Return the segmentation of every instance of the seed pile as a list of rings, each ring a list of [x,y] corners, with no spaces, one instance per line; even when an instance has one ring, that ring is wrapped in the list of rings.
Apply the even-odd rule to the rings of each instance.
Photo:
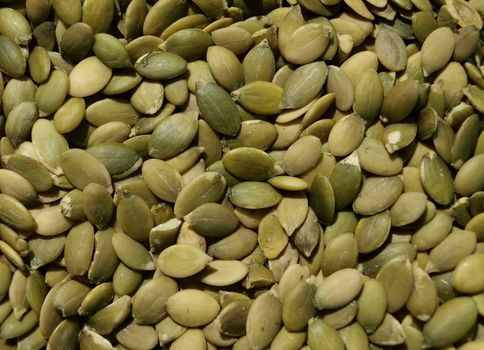
[[[289,350],[444,349],[476,350],[484,348],[484,132],[483,0],[61,0],[0,0],[0,349],[52,349]]]

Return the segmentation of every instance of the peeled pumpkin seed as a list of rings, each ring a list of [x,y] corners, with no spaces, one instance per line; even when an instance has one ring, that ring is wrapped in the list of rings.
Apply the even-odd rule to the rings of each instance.
[[[448,346],[460,339],[474,326],[477,318],[477,311],[474,303],[469,297],[458,297],[444,303],[438,308],[433,316],[425,325],[422,333],[424,337],[424,345],[431,346]]]
[[[316,318],[311,318],[308,323],[308,343],[311,349],[328,349],[343,350],[345,347],[343,340],[337,331],[332,327],[326,324],[322,319]]]
[[[155,264],[152,258],[149,253],[144,246],[139,243],[125,234],[120,232],[118,232],[112,235],[112,244],[115,251],[121,261],[128,266],[136,270],[149,271],[155,269]]]
[[[239,131],[240,127],[241,118],[236,106],[229,94],[218,85],[211,83],[202,84],[197,83],[196,91],[197,101],[200,111],[202,117],[213,130],[228,136],[234,136]]]
[[[325,63],[321,61],[322,62],[316,62],[301,66],[294,71],[290,76],[284,85],[283,94],[282,93],[280,109],[297,108],[302,107],[311,101],[318,94],[325,82],[328,74],[328,70]]]
[[[280,301],[273,291],[269,291],[256,298],[249,310],[246,329],[247,338],[251,348],[258,349],[263,349],[270,344],[276,335],[280,328],[282,323],[282,306]]]
[[[246,181],[247,182],[242,182],[230,188],[228,195],[231,202],[236,206],[247,209],[262,209],[271,207],[278,204],[282,200],[282,196],[273,187],[266,183],[262,182]]]
[[[179,291],[169,297],[167,301],[166,308],[167,313],[178,323],[187,327],[195,327],[207,324],[213,320],[220,310],[220,306],[216,300],[206,292],[195,289],[184,289],[186,290]]]
[[[223,156],[222,161],[225,169],[230,173],[239,178],[250,181],[265,181],[281,172],[276,166],[274,159],[265,152],[255,148],[249,147],[240,147],[228,152]]]
[[[260,81],[256,81],[247,84],[231,93],[232,97],[246,109],[252,112],[262,115],[271,115],[280,112],[280,103],[283,93],[283,89],[277,85],[271,82]]]
[[[326,309],[334,309],[343,306],[353,300],[360,291],[362,287],[362,279],[360,274],[357,270],[346,268],[333,273],[324,280],[322,284],[318,286],[314,299],[314,303],[317,309],[321,310]],[[344,294],[340,288],[340,286],[345,285]]]
[[[226,286],[234,284],[238,282],[244,278],[247,274],[248,270],[247,266],[241,262],[234,260],[215,260],[208,263],[205,268],[206,271],[202,271],[200,277],[201,282],[211,286]]]

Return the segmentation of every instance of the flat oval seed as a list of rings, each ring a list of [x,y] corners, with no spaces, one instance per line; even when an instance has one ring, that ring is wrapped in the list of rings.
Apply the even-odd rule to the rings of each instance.
[[[325,323],[322,319],[316,318],[311,318],[308,323],[308,343],[311,349],[326,349],[341,350],[345,349],[345,346],[343,340],[337,330],[330,326]]]
[[[325,63],[321,61],[322,62],[314,62],[301,66],[295,70],[293,74],[291,74],[284,86],[280,109],[299,108],[305,105],[315,98],[320,91],[326,80],[328,74],[328,70]]]
[[[181,350],[185,349],[190,348],[194,350],[202,350],[206,349],[207,345],[207,340],[206,340],[203,332],[199,329],[187,329],[172,342],[170,346],[171,350]]]
[[[263,151],[252,147],[240,147],[226,153],[223,157],[222,160],[224,168],[230,173],[239,178],[251,181],[265,181],[281,172],[276,166],[274,159],[269,155]]]
[[[94,229],[92,225],[88,222],[84,222],[72,228],[67,235],[64,251],[65,264],[68,272],[73,276],[80,276],[85,274],[88,270],[91,262],[91,258],[93,253],[95,240]]]
[[[63,153],[60,164],[65,175],[70,183],[82,191],[88,184],[93,182],[102,185],[111,192],[112,190],[110,176],[106,168],[97,158],[86,151],[81,149],[71,149]]]
[[[452,180],[452,176],[447,166],[437,154],[433,153],[428,153],[423,156],[420,166],[420,179],[423,187],[428,195],[436,202],[443,205],[447,205],[451,203],[454,197],[453,193],[454,191],[454,185]]]
[[[266,38],[257,45],[252,48],[246,55],[242,63],[244,71],[244,79],[246,84],[255,81],[272,81],[275,71],[275,58]]]
[[[130,125],[134,125],[140,117],[138,113],[129,102],[124,99],[118,98],[105,98],[90,104],[85,111],[85,117],[89,123],[98,126],[111,122],[123,122]]]
[[[281,302],[277,296],[271,291],[269,291],[256,298],[249,310],[246,325],[246,329],[247,339],[251,349],[261,350],[266,348],[271,342],[277,334],[281,327],[282,323],[282,307]]]
[[[215,45],[208,48],[206,58],[208,64],[213,77],[218,84],[228,91],[233,91],[239,88],[243,85],[244,77],[244,73],[242,65],[235,54],[226,48],[224,47]]]
[[[0,194],[0,221],[13,228],[18,230],[25,231],[32,231],[36,226],[36,222],[30,212],[26,209],[24,205],[16,199],[8,195],[4,194]]]
[[[212,83],[197,83],[196,92],[197,103],[202,117],[213,130],[228,136],[233,136],[237,134],[240,128],[241,117],[236,105],[228,93],[222,88],[216,84]]]
[[[181,190],[183,185],[183,181],[180,173],[167,163],[161,160],[155,159],[148,159],[143,163],[142,170],[143,178],[149,188],[156,196],[165,201],[174,203]]]
[[[212,321],[217,315],[220,309],[220,306],[216,300],[207,293],[200,290],[192,289],[185,289],[174,294],[167,299],[166,310],[170,317],[179,324],[188,327],[197,327],[205,325]]]
[[[112,283],[102,283],[91,289],[86,295],[83,299],[81,304],[78,309],[78,314],[82,316],[88,316],[96,312],[100,309],[106,306],[113,301],[114,295],[114,291]]]
[[[381,111],[381,117],[384,122],[399,122],[406,118],[411,112],[418,100],[418,96],[419,86],[417,81],[410,79],[399,82],[388,91],[383,100]]]
[[[369,69],[360,74],[355,83],[354,92],[354,111],[364,119],[372,122],[379,114],[384,98],[382,83],[376,71],[372,69]]]
[[[180,218],[189,213],[197,207],[205,203],[213,203],[218,201],[222,196],[225,191],[226,181],[222,175],[216,172],[206,172],[193,180],[184,187],[177,197],[174,207],[175,217]]]
[[[401,172],[403,167],[403,161],[399,156],[394,154],[390,155],[386,149],[382,141],[371,137],[365,137],[358,148],[358,154],[360,161],[361,167],[365,170],[373,174],[381,176],[388,176],[395,175]]]
[[[484,277],[480,268],[484,261],[484,254],[473,254],[463,258],[457,265],[453,273],[452,280],[452,284],[455,289],[459,292],[467,294],[474,294],[481,293],[484,289]]]
[[[81,304],[83,299],[88,293],[91,289],[86,285],[82,283],[75,280],[70,280],[61,286],[54,298],[53,303],[55,308],[60,311],[63,317],[68,317],[72,316],[77,315],[77,310]]]
[[[116,334],[116,338],[119,342],[121,344],[130,348],[136,348],[140,350],[149,350],[155,347],[158,343],[158,337],[155,328],[152,326],[146,326],[140,325],[136,322],[132,322],[127,325],[119,330]]]
[[[187,68],[187,62],[181,57],[173,53],[160,51],[153,51],[140,57],[134,65],[134,67],[137,73],[146,78],[156,80],[161,80],[173,78],[185,72]]]
[[[215,260],[210,262],[206,265],[205,270],[201,272],[200,277],[201,282],[211,286],[219,286],[217,287],[228,286],[234,284],[240,281],[247,275],[248,271],[247,265],[239,261],[235,260]]]
[[[396,72],[405,69],[407,61],[407,53],[404,41],[397,33],[389,29],[382,29],[377,32],[375,43],[375,49],[379,60],[383,66],[392,71]]]
[[[393,316],[387,312],[382,322],[376,330],[368,338],[371,342],[380,345],[389,345],[387,346],[402,344],[405,340],[405,334],[401,325],[399,321]]]
[[[300,138],[289,147],[283,158],[283,166],[285,171],[288,175],[295,176],[305,173],[315,167],[322,155],[320,145],[321,147],[321,141],[316,136],[309,135]]]
[[[208,263],[213,259],[198,248],[188,244],[175,244],[163,250],[158,257],[157,264],[158,268],[164,273],[169,276],[177,278],[183,278],[191,276],[203,270]]]
[[[369,333],[373,333],[382,322],[386,314],[387,302],[385,290],[382,284],[378,280],[370,279],[365,282],[358,300],[358,305],[357,322]]]
[[[112,237],[112,244],[115,251],[121,261],[129,267],[138,270],[149,271],[155,269],[155,264],[152,258],[146,248],[138,242],[134,240],[124,233],[116,232]]]
[[[339,210],[344,208],[353,202],[357,196],[360,189],[362,178],[362,174],[359,159],[357,153],[353,151],[353,153],[336,164],[330,174],[329,179],[331,185],[334,193],[335,203],[335,208]]]
[[[169,52],[176,54],[189,61],[193,61],[201,58],[205,56],[207,50],[213,43],[211,36],[200,29],[196,28],[185,28],[187,29],[182,29],[175,32],[167,38],[164,44],[164,49]]]
[[[230,235],[208,246],[207,254],[215,258],[226,260],[240,259],[246,256],[253,251],[257,243],[257,234],[253,231],[243,227],[241,227]]]
[[[32,310],[19,320],[15,316],[12,312],[1,325],[0,328],[0,336],[4,339],[13,339],[24,335],[34,328],[38,321],[38,317],[36,313]]]
[[[409,259],[406,257],[401,256],[391,260],[384,265],[379,272],[376,278],[384,287],[387,300],[387,310],[391,313],[395,312],[402,308],[408,300],[413,289],[413,275],[411,265]]]
[[[196,135],[198,129],[198,125],[197,121],[198,117],[198,112],[194,111],[192,112],[176,113],[162,120],[153,131],[148,147],[149,155],[159,159],[164,159],[175,156],[186,148],[193,140]]]
[[[328,139],[329,151],[336,156],[346,156],[353,152],[360,144],[363,140],[364,136],[365,128],[364,120],[357,114],[353,113],[338,120],[330,132]]]
[[[278,204],[282,200],[282,196],[273,187],[266,183],[262,182],[256,182],[249,181],[245,182],[242,182],[230,188],[228,195],[231,202],[236,206],[247,209],[262,209],[271,207]]]
[[[383,211],[383,212],[370,216],[361,218],[358,223],[355,229],[355,235],[358,245],[358,249],[360,253],[369,253],[374,251],[383,245],[389,235],[392,224],[392,222],[389,211]]]
[[[9,76],[13,78],[19,78],[23,76],[25,72],[27,64],[27,61],[20,48],[15,42],[6,36],[0,34],[0,70]]]
[[[436,72],[447,64],[453,55],[455,45],[453,32],[448,27],[440,27],[431,32],[427,37],[424,42],[421,49],[422,55],[422,67],[425,76],[428,76],[434,72]]]
[[[167,315],[165,310],[167,299],[178,291],[177,283],[169,277],[162,276],[148,281],[139,288],[132,300],[132,314],[136,323],[141,325],[157,323]]]
[[[472,329],[477,319],[477,310],[474,301],[468,297],[457,297],[446,302],[439,307],[429,321],[423,326],[424,346],[441,347],[449,346],[463,337]]]
[[[414,285],[413,290],[406,304],[406,308],[419,320],[426,321],[431,317],[437,307],[439,302],[438,298],[437,289],[434,282],[427,273],[415,265],[413,267]]]
[[[111,69],[103,64],[97,57],[92,56],[83,60],[76,65],[69,76],[69,95],[76,97],[83,97],[90,96],[102,90],[108,83],[112,75]]]
[[[87,322],[87,325],[91,327],[98,333],[101,335],[108,335],[116,328],[121,324],[122,324],[129,314],[131,305],[131,299],[128,295],[124,295],[114,301],[110,304],[100,310],[90,317]]]
[[[336,66],[328,66],[328,75],[327,88],[329,93],[335,93],[335,104],[339,111],[345,111],[349,110],[352,106],[354,101],[354,92],[353,83],[343,70]]]
[[[141,160],[140,156],[137,152],[126,145],[116,142],[111,142],[108,141],[91,146],[87,150],[87,152],[95,156],[106,168],[113,179],[118,179],[126,177],[136,171],[141,166]],[[103,124],[106,126],[109,124]]]
[[[403,189],[403,184],[401,180],[397,175],[392,177],[369,177],[363,182],[362,189],[353,203],[353,208],[355,212],[364,215],[372,215],[382,211],[390,207],[399,197]]]
[[[280,112],[280,104],[283,92],[283,89],[275,83],[263,81],[256,81],[247,84],[236,90],[231,93],[231,96],[247,110],[262,115],[272,115]]]
[[[282,319],[286,329],[292,332],[296,332],[304,330],[309,320],[310,319],[315,316],[316,312],[315,306],[313,305],[312,300],[316,292],[317,287],[315,283],[315,278],[311,278],[299,282],[287,295],[284,299],[282,305]]]
[[[456,192],[460,194],[468,196],[475,192],[479,191],[484,188],[484,180],[482,176],[475,176],[478,174],[484,163],[484,156],[482,153],[471,158],[464,163],[457,173],[455,177],[454,184]]]
[[[476,237],[473,231],[457,230],[452,232],[441,242],[431,250],[427,264],[425,267],[426,272],[445,272],[454,269],[460,260],[473,252],[476,246]]]
[[[228,208],[223,205],[216,203],[206,203],[199,206],[183,218],[185,221],[189,223],[192,227],[196,231],[206,237],[212,238],[223,237],[233,233],[237,228],[239,224],[239,220],[238,219],[231,209]]]
[[[145,114],[152,115],[159,111],[162,106],[165,94],[165,90],[162,84],[158,82],[148,81],[144,81],[139,85],[138,85],[131,96],[130,101],[133,107],[141,113]]]
[[[117,221],[123,232],[125,233],[138,242],[147,242],[149,238],[149,234],[154,225],[154,220],[150,211],[150,208],[142,198],[129,192],[123,192],[121,199],[118,203],[116,214]]]
[[[322,284],[317,289],[314,299],[314,304],[319,310],[328,309],[334,309],[345,305],[354,299],[361,289],[363,284],[361,274],[355,269],[346,268],[335,272],[323,280]]]
[[[392,226],[397,227],[405,226],[414,222],[420,218],[424,213],[426,209],[426,204],[427,200],[425,194],[418,192],[405,192],[399,197],[392,207],[390,211]]]
[[[280,223],[277,216],[275,215],[268,214],[260,221],[258,229],[258,240],[259,246],[263,253],[265,257],[269,259],[274,259],[278,257],[287,245],[288,241],[287,235]]]

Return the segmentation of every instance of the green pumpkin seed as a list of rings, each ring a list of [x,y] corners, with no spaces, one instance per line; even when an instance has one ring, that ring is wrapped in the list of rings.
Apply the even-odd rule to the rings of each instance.
[[[305,105],[315,98],[320,91],[326,80],[328,74],[328,70],[324,62],[316,62],[304,65],[296,69],[293,74],[291,74],[284,86],[280,107],[283,109],[290,109],[299,108]]]
[[[124,321],[128,317],[130,310],[131,303],[131,299],[128,295],[124,295],[103,308],[97,312],[93,315],[88,318],[87,324],[91,327],[98,333],[101,335],[108,335]]]
[[[383,100],[381,111],[381,117],[384,122],[399,122],[406,118],[410,113],[416,104],[418,99],[418,82],[412,79],[409,79],[399,82],[388,91]]]
[[[206,292],[195,289],[185,289],[174,294],[169,297],[166,304],[166,311],[173,320],[179,324],[188,327],[195,327],[207,324],[213,320],[217,315],[220,309],[220,306],[216,300]]]
[[[262,115],[270,115],[280,113],[280,104],[283,93],[283,89],[279,86],[271,82],[263,81],[253,81],[236,90],[231,93],[232,97],[246,109],[252,112]]]
[[[387,313],[384,318],[383,321],[377,329],[368,338],[371,342],[380,345],[395,345],[402,344],[405,340],[405,335],[402,327],[399,321],[394,317],[391,314]]]
[[[381,268],[376,277],[376,278],[384,287],[387,300],[387,310],[392,313],[402,308],[408,300],[413,290],[413,277],[411,265],[409,259],[403,256],[400,256],[389,261]]]
[[[207,172],[197,177],[184,187],[180,192],[175,202],[174,211],[177,218],[180,218],[191,212],[192,210],[205,203],[213,203],[218,201],[222,196],[225,191],[226,182],[223,176],[216,172]]]
[[[138,242],[131,238],[127,235],[120,232],[116,232],[112,237],[112,244],[115,251],[121,261],[129,267],[138,270],[145,270],[149,271],[155,269],[155,264],[152,258],[146,248]]]
[[[457,230],[452,232],[442,241],[431,250],[427,264],[425,268],[426,272],[445,272],[454,269],[460,260],[474,251],[476,244],[476,236],[473,231]],[[460,242],[457,246],[455,242]]]
[[[311,349],[320,349],[327,350],[325,349],[343,350],[345,347],[344,343],[340,335],[337,330],[330,326],[325,323],[322,319],[316,318],[311,318],[308,323],[308,343]]]
[[[378,31],[375,42],[375,47],[379,60],[382,64],[384,66],[391,71],[395,71],[396,72],[405,69],[407,61],[407,54],[404,41],[397,33],[391,30],[387,29],[383,29]]]
[[[222,134],[229,136],[233,136],[237,134],[240,128],[241,117],[234,102],[226,91],[216,84],[210,83],[197,83],[196,96],[200,111],[202,117],[213,130]]]
[[[361,275],[357,270],[346,268],[333,273],[325,279],[323,281],[318,287],[314,299],[314,304],[319,310],[328,309],[334,309],[345,305],[354,299],[361,289],[363,284]],[[344,285],[344,290],[340,287]]]
[[[153,51],[140,56],[134,65],[134,67],[137,73],[146,78],[156,80],[162,80],[176,77],[185,72],[187,68],[187,62],[181,57],[175,54],[169,52]]]
[[[0,70],[9,76],[13,78],[19,78],[23,76],[25,72],[27,64],[27,61],[20,48],[15,42],[6,36],[0,34]]]
[[[424,346],[448,346],[462,338],[475,324],[477,317],[477,312],[475,304],[469,297],[457,297],[441,305],[436,311],[432,318],[427,322],[423,328]]]
[[[149,146],[149,154],[153,157],[160,159],[165,159],[174,156],[182,151],[191,143],[195,136],[198,128],[197,120],[198,116],[198,112],[187,112],[183,113],[176,113],[162,120],[155,129],[152,134]]]
[[[288,237],[282,226],[277,216],[269,214],[264,217],[261,221],[259,225],[258,232],[258,242],[259,246],[263,253],[266,258],[271,259],[275,259],[284,249],[288,243]]]
[[[392,177],[370,177],[363,181],[363,184],[360,192],[353,203],[353,208],[355,212],[364,215],[372,215],[380,212],[390,207],[399,197],[403,189],[403,184],[401,180],[397,175]]]
[[[247,182],[242,182],[230,188],[228,195],[231,202],[236,206],[247,209],[262,209],[271,207],[278,204],[282,200],[282,196],[271,186],[267,183],[261,182],[245,181]]]
[[[85,97],[90,96],[102,90],[109,82],[112,76],[112,72],[110,68],[103,64],[97,57],[92,56],[84,59],[76,65],[69,75],[69,95],[76,97]]]
[[[211,73],[218,84],[228,91],[233,91],[243,86],[244,76],[243,66],[233,52],[221,46],[212,46],[208,48],[206,57]]]
[[[329,177],[330,182],[334,193],[335,203],[335,207],[337,210],[342,209],[352,203],[357,196],[360,189],[362,178],[360,163],[357,153],[353,153],[336,164]]]
[[[252,349],[263,349],[268,346],[277,334],[281,327],[282,323],[282,303],[274,292],[269,291],[256,298],[251,307],[247,316],[246,331],[248,343]]]
[[[359,306],[357,316],[358,323],[369,333],[374,332],[382,322],[386,314],[387,302],[385,290],[382,284],[378,280],[372,279],[364,282],[362,291],[357,302]]]

